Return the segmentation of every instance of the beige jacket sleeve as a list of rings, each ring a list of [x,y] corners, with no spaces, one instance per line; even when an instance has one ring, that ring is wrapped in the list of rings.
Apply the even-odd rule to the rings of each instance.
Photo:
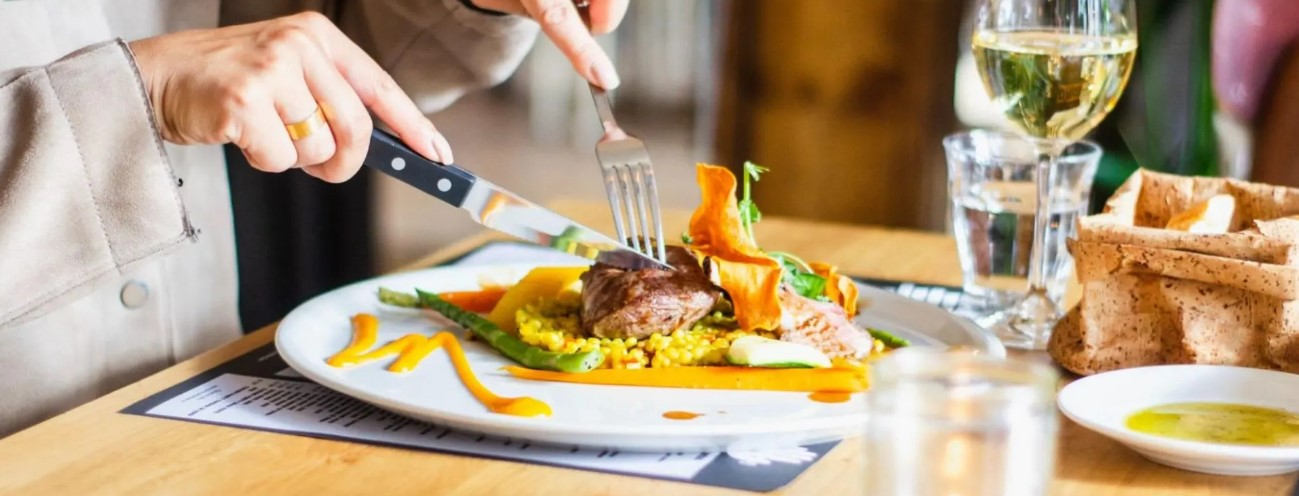
[[[348,2],[339,18],[339,26],[367,50],[396,80],[426,114],[441,111],[467,92],[500,84],[515,71],[532,46],[540,28],[533,21],[517,16],[492,15],[468,9],[458,0],[365,0]]]
[[[175,247],[194,236],[178,194],[176,182],[152,122],[152,114],[127,45],[119,40],[88,46],[46,66],[0,72],[0,329],[39,316],[90,287],[97,279],[118,276],[134,264]]]

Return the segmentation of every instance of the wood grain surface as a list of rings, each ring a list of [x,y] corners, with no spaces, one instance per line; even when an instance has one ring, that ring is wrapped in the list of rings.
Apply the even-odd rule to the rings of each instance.
[[[0,494],[370,494],[388,496],[407,494],[605,494],[623,496],[669,494],[724,495],[745,492],[681,483],[352,443],[121,414],[117,412],[128,405],[273,340],[273,328],[266,328],[228,345],[182,363],[34,427],[0,441]],[[793,251],[809,259],[832,261],[852,275],[959,285],[959,272],[953,240],[942,235],[769,218],[758,225],[758,237],[766,248]],[[1113,442],[1063,419],[1060,435],[1058,468],[1051,493],[1059,495],[1290,495],[1296,475],[1248,478],[1203,475],[1151,463]],[[859,445],[853,440],[843,443],[778,494],[861,494]],[[554,208],[592,226],[607,227],[603,205],[559,201]],[[425,267],[465,252],[496,236],[484,235],[464,241],[420,260],[408,268]],[[688,218],[686,212],[668,212],[665,225],[666,232],[679,232]]]
[[[737,168],[747,159],[771,168],[754,195],[766,214],[874,225],[942,229],[947,207],[942,137],[958,127],[952,102],[955,86],[953,71],[965,40],[959,40],[966,2],[953,0],[821,0],[813,1],[729,2],[726,48],[720,80],[715,146],[718,163]]]

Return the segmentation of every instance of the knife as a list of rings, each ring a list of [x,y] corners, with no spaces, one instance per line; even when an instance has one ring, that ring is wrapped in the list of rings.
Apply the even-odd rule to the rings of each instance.
[[[377,128],[373,131],[368,153],[363,163],[468,213],[473,220],[487,227],[535,244],[548,247],[584,258],[631,270],[654,268],[672,270],[669,266],[636,251],[596,231],[530,202],[455,165],[431,161],[418,154],[390,133]]]

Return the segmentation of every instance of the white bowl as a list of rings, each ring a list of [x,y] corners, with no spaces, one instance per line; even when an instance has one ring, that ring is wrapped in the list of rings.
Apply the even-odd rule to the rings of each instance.
[[[1133,368],[1099,374],[1078,380],[1065,387],[1058,395],[1058,406],[1066,416],[1079,424],[1124,444],[1150,460],[1180,469],[1214,474],[1260,476],[1284,473],[1299,470],[1299,447],[1272,447],[1220,444],[1172,439],[1135,432],[1124,426],[1128,417],[1142,409],[1175,402],[1219,402],[1253,405],[1299,412],[1299,375],[1281,372],[1229,366],[1194,365],[1169,365]]]

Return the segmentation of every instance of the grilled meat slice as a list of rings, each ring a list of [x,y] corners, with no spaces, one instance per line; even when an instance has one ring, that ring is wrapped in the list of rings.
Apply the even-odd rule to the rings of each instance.
[[[782,318],[780,340],[808,345],[817,348],[831,358],[843,357],[854,358],[863,358],[869,354],[873,344],[873,340],[868,333],[855,325],[842,308],[833,303],[816,301],[794,293],[786,289],[781,292]]]
[[[706,315],[718,302],[722,295],[721,289],[712,284],[694,256],[683,247],[671,246],[666,249],[668,263],[677,269],[673,271],[653,269],[630,271],[598,263],[582,276],[582,325],[589,334],[604,338],[643,338],[657,332],[665,335],[679,329],[688,327]]]

